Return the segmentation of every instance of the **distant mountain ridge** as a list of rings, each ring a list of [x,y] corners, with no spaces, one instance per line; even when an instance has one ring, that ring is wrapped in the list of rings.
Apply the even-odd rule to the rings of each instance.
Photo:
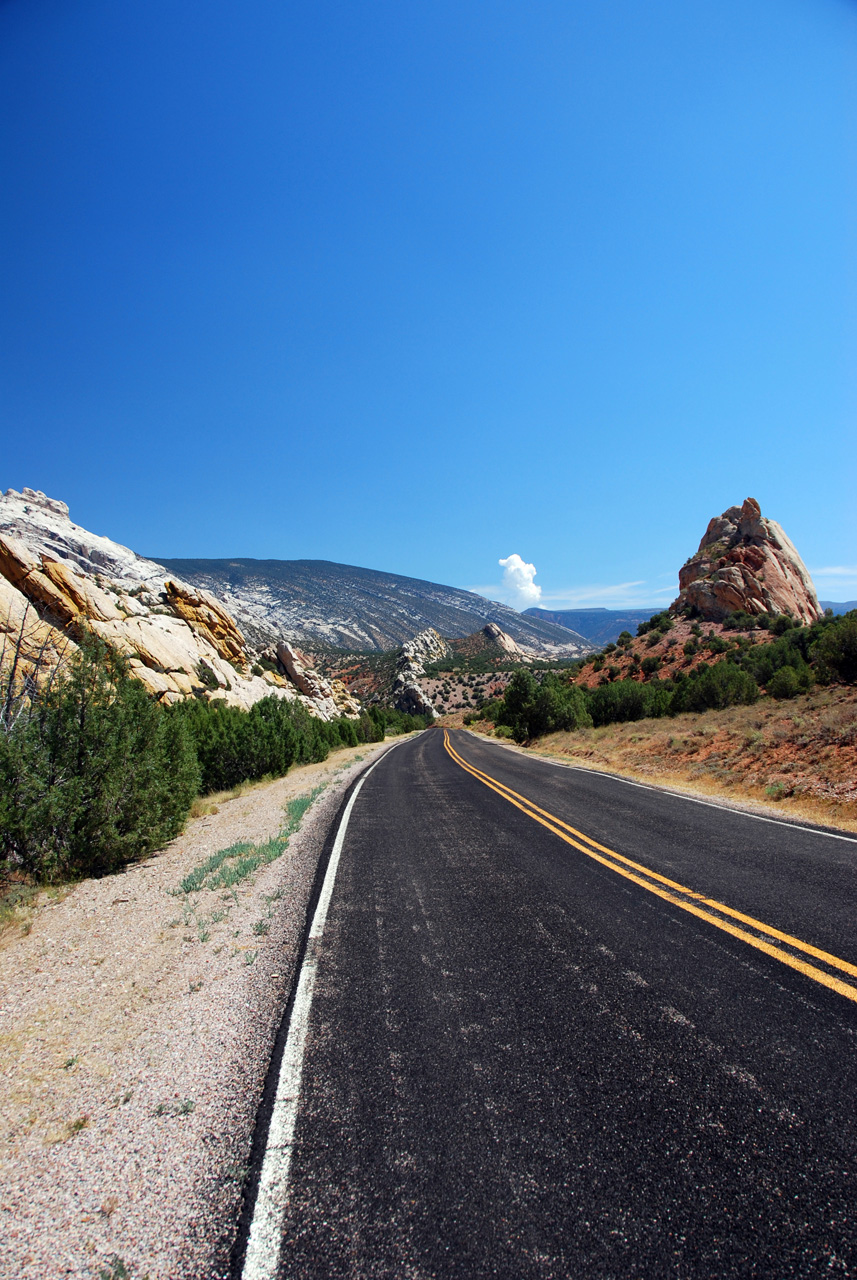
[[[570,629],[596,645],[603,645],[615,641],[625,629],[635,636],[638,623],[646,621],[660,611],[659,607],[615,610],[601,607],[575,610],[548,610],[535,607],[526,610],[524,616],[542,619]]]
[[[446,638],[462,638],[493,622],[520,645],[545,655],[575,656],[588,652],[593,645],[584,637],[547,619],[533,618],[468,591],[410,577],[323,560],[189,559],[160,558],[157,562],[187,580],[216,594],[233,612],[248,635],[262,638],[277,634],[304,646],[319,646],[358,650],[391,650],[430,627]]]
[[[841,615],[853,610],[857,610],[857,600],[841,602],[837,602],[826,600],[820,600],[819,603],[821,608],[825,610],[830,608],[834,614]]]

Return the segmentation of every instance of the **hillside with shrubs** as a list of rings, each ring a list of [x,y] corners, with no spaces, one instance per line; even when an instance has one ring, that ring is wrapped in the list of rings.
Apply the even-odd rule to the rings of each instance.
[[[169,705],[156,700],[131,673],[128,660],[100,639],[83,637],[70,656],[34,677],[29,667],[24,679],[14,661],[2,668],[0,683],[0,881],[52,883],[112,872],[159,849],[180,831],[197,796],[284,774],[292,765],[324,760],[333,748],[382,741],[386,734],[407,732],[424,727],[428,720],[377,706],[355,717],[314,718],[302,703],[273,695],[257,700],[249,710],[196,697]]]
[[[726,791],[768,801],[784,801],[807,816],[857,824],[857,610],[838,617],[828,614],[809,626],[798,626],[787,615],[728,616],[722,624],[704,625],[663,613],[640,625],[638,637],[625,636],[589,660],[562,672],[517,671],[512,677],[502,698],[487,701],[462,719],[475,730],[630,775],[691,782],[715,794]]]

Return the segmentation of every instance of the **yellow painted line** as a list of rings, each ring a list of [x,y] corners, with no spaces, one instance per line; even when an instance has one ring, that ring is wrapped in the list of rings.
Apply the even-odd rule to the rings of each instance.
[[[463,759],[451,745],[448,732],[444,729],[444,745],[451,758],[465,771],[568,844],[602,865],[675,906],[699,918],[800,972],[850,1000],[857,1002],[857,988],[803,960],[711,913],[706,907],[722,912],[740,920],[845,972],[857,975],[857,966],[812,946],[802,941],[682,886],[592,840]],[[667,884],[692,900],[687,901],[660,885]],[[569,832],[581,838],[576,840]]]
[[[654,879],[701,904],[736,919],[852,976],[857,977],[857,966],[816,947],[744,913],[698,893],[608,848],[539,807],[533,802],[478,769],[460,756],[447,738],[445,745],[458,763],[483,781],[489,781],[522,802],[528,807],[583,841],[588,845],[648,877]]]

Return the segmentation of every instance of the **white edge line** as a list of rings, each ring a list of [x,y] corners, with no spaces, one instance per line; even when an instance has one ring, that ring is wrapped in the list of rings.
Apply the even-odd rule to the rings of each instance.
[[[340,858],[351,813],[360,790],[371,772],[400,743],[394,743],[361,776],[354,788],[341,818],[309,932],[305,954],[301,966],[278,1081],[242,1274],[242,1280],[274,1280],[278,1273],[294,1136],[300,1095],[304,1052],[316,977],[318,944],[323,934]]]
[[[712,800],[703,799],[656,785],[642,783],[611,772],[588,768],[584,766],[551,759],[544,756],[531,755],[524,758],[540,762],[550,766],[586,773],[590,776],[607,778],[634,787],[672,796],[679,799],[713,808],[735,815],[782,826],[787,829],[841,840],[852,844],[857,843],[857,836],[831,832],[815,827],[808,827],[782,819],[776,819]],[[474,735],[480,741],[484,740],[479,735]]]

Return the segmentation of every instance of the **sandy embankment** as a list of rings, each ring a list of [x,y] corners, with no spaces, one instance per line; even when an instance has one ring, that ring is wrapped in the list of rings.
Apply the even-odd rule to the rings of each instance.
[[[60,901],[36,907],[29,933],[7,930],[0,953],[0,1277],[9,1280],[132,1275],[137,1280],[211,1280],[224,1275],[240,1204],[242,1180],[265,1071],[290,984],[313,877],[329,823],[349,782],[384,746],[350,748],[221,804],[218,812],[189,821],[186,831],[162,853],[115,876],[80,883]],[[210,855],[238,841],[262,842],[281,832],[287,801],[325,786],[284,855],[232,889],[181,894],[182,879]]]

